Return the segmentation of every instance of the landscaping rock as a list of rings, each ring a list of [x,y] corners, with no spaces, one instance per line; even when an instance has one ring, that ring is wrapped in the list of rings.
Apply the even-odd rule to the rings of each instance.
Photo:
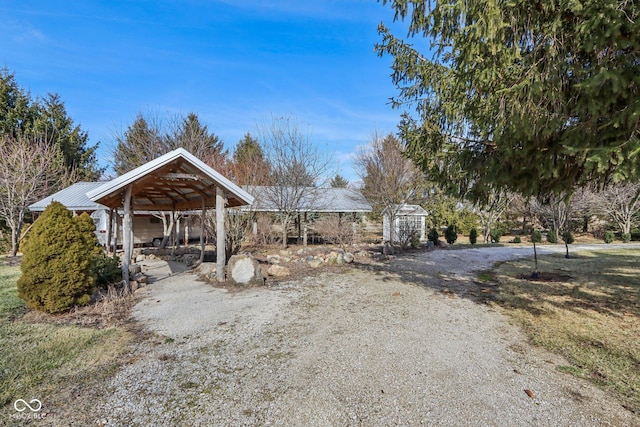
[[[146,260],[146,256],[144,255],[137,255],[135,258],[135,262],[137,263],[142,262]]]
[[[276,255],[267,255],[266,259],[269,264],[279,264],[281,261],[280,256]]]
[[[320,259],[312,259],[308,261],[309,266],[313,268],[317,268],[321,266],[323,263],[324,262]]]
[[[343,255],[344,261],[344,262],[348,264],[353,262],[355,257],[354,256],[352,253],[348,252]]]
[[[233,283],[242,285],[257,286],[264,284],[264,277],[263,277],[260,265],[255,259],[247,255],[241,254],[243,255],[235,255],[230,258],[228,266],[229,278]]]
[[[209,262],[205,262],[200,265],[197,270],[198,274],[202,277],[206,279],[211,280],[216,279],[217,275],[216,263]]]
[[[199,256],[197,256],[193,254],[188,254],[183,256],[183,262],[188,266],[192,266],[199,260]]]
[[[342,253],[338,253],[335,260],[335,263],[339,265],[343,265],[345,263],[344,256]]]
[[[138,264],[130,264],[129,267],[129,272],[130,276],[133,276],[137,274],[141,273],[142,270],[140,265]]]
[[[271,276],[278,277],[285,277],[290,275],[291,274],[290,270],[286,267],[277,265],[271,265],[267,271],[267,274]]]
[[[133,278],[133,280],[137,282],[140,286],[144,286],[147,282],[148,281],[148,277],[146,275],[139,273],[141,274],[136,274]]]

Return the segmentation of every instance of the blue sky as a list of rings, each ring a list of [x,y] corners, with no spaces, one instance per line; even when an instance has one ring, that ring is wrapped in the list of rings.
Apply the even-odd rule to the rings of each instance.
[[[241,0],[197,1],[94,1],[10,0],[0,3],[0,64],[14,72],[19,85],[38,97],[52,91],[59,94],[72,118],[89,134],[91,144],[100,141],[99,162],[105,166],[111,157],[114,133],[125,129],[140,111],[167,117],[194,112],[231,150],[246,132],[255,132],[256,126],[273,116],[292,115],[308,126],[313,141],[334,155],[339,172],[351,180],[357,179],[349,160],[356,147],[367,143],[373,133],[395,132],[400,112],[391,109],[388,99],[397,93],[390,79],[390,58],[379,58],[373,51],[374,44],[380,40],[376,30],[379,23],[392,24],[393,11],[374,0],[311,1],[291,0],[257,1]]]

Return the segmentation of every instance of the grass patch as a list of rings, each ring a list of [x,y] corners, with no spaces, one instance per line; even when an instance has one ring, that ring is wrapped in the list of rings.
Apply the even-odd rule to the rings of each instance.
[[[40,399],[44,411],[64,415],[68,405],[74,406],[71,410],[78,411],[85,403],[91,409],[91,397],[100,392],[92,386],[116,372],[118,358],[133,339],[134,334],[124,328],[109,327],[91,328],[62,322],[60,316],[53,317],[59,322],[49,322],[47,317],[38,317],[39,321],[26,321],[28,311],[23,300],[17,297],[16,281],[20,273],[19,268],[14,266],[0,266],[0,361],[0,405],[5,409],[0,412],[0,422],[15,413],[13,402],[17,399]]]
[[[499,283],[499,291],[494,297],[494,301],[506,309],[507,313],[520,321],[532,342],[564,356],[571,365],[558,368],[562,371],[590,380],[615,395],[626,408],[640,414],[640,249],[582,252],[567,260],[561,254],[539,257],[539,270],[557,279],[533,281],[528,279],[533,269],[533,261],[521,260],[501,264],[496,271],[496,278]]]

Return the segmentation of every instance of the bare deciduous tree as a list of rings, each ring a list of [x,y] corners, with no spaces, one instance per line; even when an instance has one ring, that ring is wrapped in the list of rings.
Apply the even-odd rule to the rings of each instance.
[[[271,122],[262,125],[259,129],[258,138],[264,150],[264,155],[270,168],[270,181],[272,185],[265,187],[255,196],[264,203],[271,206],[276,210],[282,229],[282,246],[287,247],[288,228],[294,218],[299,212],[305,199],[312,200],[319,190],[317,186],[318,182],[328,170],[330,162],[327,156],[321,152],[316,145],[312,143],[309,133],[304,130],[295,118],[289,117],[272,117]]]
[[[491,190],[486,199],[485,203],[477,207],[476,213],[480,219],[483,230],[483,238],[484,243],[489,243],[492,229],[496,223],[502,216],[516,196],[514,194],[503,190]]]
[[[11,230],[11,253],[14,257],[17,252],[25,215],[28,206],[57,190],[73,181],[73,174],[65,169],[64,158],[57,145],[49,143],[42,137],[10,136],[5,134],[0,136],[0,216]]]
[[[415,197],[422,175],[413,162],[404,156],[400,141],[394,135],[390,134],[384,137],[374,135],[371,142],[356,153],[355,164],[359,175],[363,182],[362,193],[373,206],[375,211],[381,212],[385,209],[390,218],[390,224],[395,224],[395,219],[401,207]],[[390,239],[392,243],[396,240],[394,226],[390,230]]]
[[[622,234],[630,234],[634,218],[640,213],[640,182],[626,182],[612,185],[596,195],[600,209],[610,217],[618,226]]]

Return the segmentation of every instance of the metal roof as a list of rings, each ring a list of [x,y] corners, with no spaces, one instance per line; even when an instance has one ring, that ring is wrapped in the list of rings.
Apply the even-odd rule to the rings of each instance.
[[[418,205],[412,205],[404,204],[397,210],[396,216],[425,216],[428,214],[422,206]],[[383,216],[388,209],[389,208],[385,208],[382,212]],[[394,209],[399,205],[393,205]]]
[[[133,209],[146,211],[159,210],[188,210],[201,208],[203,199],[207,207],[215,207],[215,189],[218,185],[223,188],[228,201],[228,206],[233,207],[251,204],[254,200],[250,194],[229,180],[184,149],[179,148],[155,159],[103,185],[88,192],[87,196],[93,201],[101,203],[113,209],[122,206],[124,192],[128,185],[133,185]]]
[[[105,182],[78,182],[68,187],[29,206],[29,210],[33,212],[42,212],[54,201],[60,202],[68,209],[74,211],[94,211],[100,209],[106,209],[106,207],[89,199],[86,193],[103,185]]]
[[[360,192],[354,189],[342,188],[304,187],[300,202],[294,210],[298,212],[311,212],[328,213],[351,212],[372,212],[372,207]],[[244,210],[249,210],[267,212],[275,212],[279,211],[277,204],[273,202],[281,193],[285,198],[287,194],[295,194],[297,189],[289,187],[246,186],[245,189],[254,196],[255,200],[253,204],[249,207],[245,207]]]

